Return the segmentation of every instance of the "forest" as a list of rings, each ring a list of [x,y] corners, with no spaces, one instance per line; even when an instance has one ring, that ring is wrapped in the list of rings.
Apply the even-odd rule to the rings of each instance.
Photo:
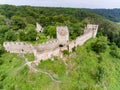
[[[96,13],[112,21],[116,22],[120,22],[120,9],[116,9],[118,8],[114,9],[86,9],[88,10]]]
[[[120,90],[120,76],[119,78],[120,72],[120,25],[113,22],[109,18],[107,19],[91,11],[83,9],[75,8],[62,8],[44,7],[22,6],[4,5],[0,5],[0,90]],[[98,24],[99,28],[98,33],[96,38],[88,40],[83,46],[79,46],[71,53],[64,51],[64,58],[62,59],[55,57],[53,61],[49,60],[43,61],[36,67],[39,71],[39,72],[35,72],[30,69],[25,63],[25,59],[32,61],[34,60],[34,56],[31,54],[25,54],[24,56],[20,54],[11,54],[5,51],[3,45],[3,41],[23,41],[28,43],[37,44],[48,41],[48,40],[56,38],[56,26],[68,26],[70,34],[69,40],[74,40],[78,36],[83,35],[83,30],[87,24]],[[35,31],[36,26],[36,22],[40,23],[44,29],[43,33],[39,33]],[[48,74],[42,73],[41,72],[46,72],[50,74],[54,79],[53,81]]]

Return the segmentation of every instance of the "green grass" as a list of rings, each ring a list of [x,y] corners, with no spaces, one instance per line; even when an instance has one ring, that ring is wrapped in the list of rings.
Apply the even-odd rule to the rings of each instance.
[[[61,81],[61,83],[56,82],[52,80],[51,79],[48,75],[38,72],[34,72],[30,70],[27,66],[24,66],[25,62],[20,56],[16,54],[4,53],[0,58],[0,90],[103,90],[107,88],[107,90],[120,90],[120,76],[119,78],[120,72],[120,59],[116,57],[111,56],[109,52],[111,51],[110,46],[108,46],[107,50],[103,53],[97,54],[93,51],[90,49],[91,45],[96,39],[91,39],[83,46],[81,46],[77,47],[77,50],[74,56],[74,57],[70,55],[63,59],[66,59],[67,67],[62,60],[56,57],[54,61],[49,60],[43,61],[40,63],[38,67],[36,67],[37,69],[45,71],[51,74],[57,80]],[[29,59],[31,61],[32,61],[34,57],[31,53],[31,55],[25,55],[25,57]],[[118,53],[120,53],[120,49],[118,48],[117,47]]]
[[[120,22],[117,22],[118,25],[120,25]]]

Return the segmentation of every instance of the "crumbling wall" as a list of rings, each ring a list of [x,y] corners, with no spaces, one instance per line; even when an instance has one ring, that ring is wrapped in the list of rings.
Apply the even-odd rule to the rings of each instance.
[[[98,25],[93,25],[93,38],[95,38],[97,34],[98,30]]]
[[[55,40],[51,40],[41,44],[36,45],[35,48],[37,51],[41,52],[48,51],[55,48],[59,47],[59,43],[57,39]]]
[[[69,42],[68,47],[69,45],[69,53],[70,51],[71,53],[73,48],[78,46],[79,44],[81,46],[82,45],[89,39],[93,37],[93,31],[91,31],[89,32],[84,34],[76,38],[76,40],[74,41]]]
[[[72,48],[79,46],[77,45],[82,45],[89,39],[93,37],[94,38],[95,38],[98,30],[98,25],[88,24],[86,28],[85,26],[84,33],[84,34],[76,38],[76,40],[74,41],[69,42],[69,46],[68,44],[69,48],[69,52],[72,52]]]
[[[4,42],[4,44],[3,45],[6,51],[12,53],[24,53],[22,54],[29,53],[34,53],[35,58],[35,62],[39,63],[41,59],[42,60],[51,59],[56,56],[62,57],[61,51],[66,50],[70,49],[69,50],[69,52],[73,52],[72,51],[73,48],[79,46],[77,45],[82,45],[89,39],[93,37],[93,38],[96,37],[97,32],[98,28],[98,25],[96,25],[88,24],[86,28],[84,30],[84,34],[76,38],[76,40],[69,42],[68,43],[69,39],[69,35],[68,28],[66,27],[61,27],[63,26],[57,27],[57,39],[48,41],[48,42],[36,45],[37,46],[32,46],[32,44],[28,44],[24,42]],[[63,46],[60,46],[61,45]]]
[[[72,50],[76,45],[76,41],[73,41],[69,42],[68,48],[69,46],[69,52],[72,52]]]
[[[75,45],[77,48],[78,45],[82,45],[89,39],[93,37],[93,32],[91,31],[81,36],[77,37],[75,44],[77,45]]]
[[[62,46],[64,47],[60,47],[60,51],[68,50],[68,47],[66,46]]]
[[[95,38],[98,30],[98,25],[92,24],[87,24],[87,25],[84,30],[84,34],[88,33],[92,31],[93,31],[93,38]]]
[[[35,46],[34,54],[35,58],[35,62],[38,62],[42,60],[51,59],[56,56],[59,56],[60,54],[60,52],[59,43],[57,39],[55,40],[51,40],[45,43],[40,44]]]
[[[60,48],[56,48],[56,49],[43,52],[42,53],[37,51],[37,49],[34,54],[35,54],[35,62],[38,62],[38,64],[41,60],[52,59],[56,56],[60,56]]]
[[[6,51],[12,53],[33,53],[33,49],[34,49],[32,45],[33,44],[28,44],[24,42],[4,42],[3,45]]]

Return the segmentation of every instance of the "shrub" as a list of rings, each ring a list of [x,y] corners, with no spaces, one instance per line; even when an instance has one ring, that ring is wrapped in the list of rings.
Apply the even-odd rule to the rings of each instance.
[[[3,60],[1,58],[0,60],[0,65],[2,65],[3,64]]]
[[[4,48],[0,43],[0,55],[4,53]]]
[[[96,42],[92,43],[91,47],[92,45],[92,50],[99,54],[99,53],[106,52],[104,51],[108,48],[107,47],[108,42],[106,37],[102,36],[98,38],[97,38]]]
[[[119,51],[113,50],[111,50],[109,54],[114,57],[119,58],[120,58],[120,56],[118,52]]]
[[[67,50],[62,51],[63,53],[63,55],[69,55],[69,51]]]

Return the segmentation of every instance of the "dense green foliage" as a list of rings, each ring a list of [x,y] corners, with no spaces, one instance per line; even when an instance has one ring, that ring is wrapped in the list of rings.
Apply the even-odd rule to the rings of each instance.
[[[2,32],[0,36],[0,43],[7,40],[7,41],[11,41],[8,39],[10,37],[9,36],[4,37],[4,34],[8,32],[8,30],[11,30],[11,32],[15,32],[16,35],[13,36],[11,40],[26,41],[33,41],[37,40],[35,38],[40,36],[40,34],[39,32],[36,36],[35,28],[35,26],[36,22],[40,23],[44,28],[45,29],[43,33],[41,34],[44,35],[46,37],[54,38],[56,37],[55,28],[56,26],[60,25],[67,25],[69,29],[70,35],[70,40],[75,38],[83,33],[83,29],[88,23],[97,24],[99,25],[99,35],[104,34],[102,35],[106,35],[111,42],[115,42],[119,47],[120,45],[120,34],[120,30],[119,28],[120,26],[94,13],[87,11],[83,9],[62,8],[56,8],[40,7],[22,6],[1,5],[0,6],[0,27],[1,25],[0,31],[0,33],[2,29]],[[35,42],[42,42],[40,38]],[[30,34],[32,31],[33,35],[26,36],[28,35],[25,34]],[[16,39],[13,38],[17,35]],[[34,37],[31,36],[35,35]],[[31,26],[30,28],[28,27]],[[49,35],[51,36],[48,36]],[[29,38],[31,39],[28,39]]]
[[[106,51],[108,42],[107,43],[107,38],[103,37],[101,37],[97,39],[96,42],[95,41],[92,45],[93,50],[97,53],[100,54],[98,53],[105,52]]]
[[[98,14],[103,16],[108,19],[115,22],[120,22],[120,9],[87,9],[94,12]]]
[[[0,90],[57,90],[102,90],[106,89],[111,90],[120,90],[120,48],[120,26],[115,23],[108,20],[96,14],[82,9],[62,8],[35,7],[27,6],[18,6],[4,5],[0,5]],[[5,52],[2,43],[5,41],[24,41],[35,44],[41,43],[47,41],[47,40],[56,38],[56,26],[61,25],[67,25],[69,29],[70,35],[70,40],[74,39],[79,36],[83,33],[83,29],[88,23],[98,24],[99,28],[98,37],[94,39],[89,40],[84,46],[80,46],[73,49],[74,51],[72,54],[67,51],[62,52],[65,55],[63,59],[58,59],[60,58],[55,57],[54,61],[49,60],[43,61],[35,68],[40,72],[36,72],[30,68],[25,64],[26,58],[30,61],[34,60],[34,56],[32,54],[28,54],[23,57],[22,55],[18,54],[12,54]],[[35,27],[36,22],[40,23],[44,28],[44,32],[40,33],[36,32]],[[42,72],[46,72],[53,76],[53,81],[48,74]],[[55,82],[59,80],[61,82]]]

